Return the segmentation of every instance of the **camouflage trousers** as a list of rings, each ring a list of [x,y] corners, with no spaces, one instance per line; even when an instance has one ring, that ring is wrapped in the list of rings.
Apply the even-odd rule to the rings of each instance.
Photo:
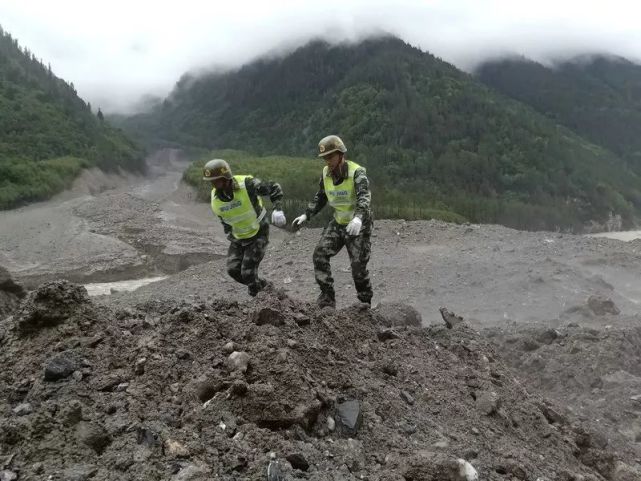
[[[265,254],[269,241],[267,235],[258,234],[250,241],[231,241],[228,251],[227,258],[227,272],[234,280],[247,286],[249,295],[254,296],[266,286],[267,282],[258,276],[258,268]]]
[[[349,256],[351,267],[351,272],[359,301],[370,303],[373,294],[367,266],[370,257],[372,222],[365,222],[359,236],[351,236],[346,233],[346,226],[338,224],[333,218],[323,232],[320,240],[313,253],[313,261],[316,281],[320,287],[322,295],[328,296],[333,300],[335,296],[334,287],[334,281],[331,274],[330,259],[334,256],[345,246]]]

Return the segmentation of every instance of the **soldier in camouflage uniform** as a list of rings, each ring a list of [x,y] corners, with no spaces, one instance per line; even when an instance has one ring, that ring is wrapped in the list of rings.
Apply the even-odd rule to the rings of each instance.
[[[287,223],[282,208],[283,191],[278,183],[262,181],[254,177],[243,175],[233,176],[228,163],[221,159],[214,159],[207,162],[204,167],[203,180],[211,182],[212,186],[211,197],[211,209],[220,219],[230,242],[227,258],[227,272],[234,280],[247,286],[249,295],[254,296],[267,286],[268,282],[258,276],[258,267],[264,256],[269,240],[269,224],[261,196],[269,196],[273,206],[272,223],[277,226],[283,226]]]
[[[319,212],[328,202],[334,209],[333,218],[324,230],[320,240],[313,254],[315,277],[321,291],[318,301],[320,307],[335,307],[335,294],[329,259],[334,256],[345,246],[350,259],[352,275],[360,302],[371,304],[372,290],[367,264],[370,257],[371,245],[370,241],[373,223],[370,207],[371,195],[365,169],[356,163],[345,159],[346,148],[339,136],[331,135],[319,141],[319,156],[325,160],[326,164],[321,177],[318,191],[304,214],[296,218],[293,223],[297,227]]]

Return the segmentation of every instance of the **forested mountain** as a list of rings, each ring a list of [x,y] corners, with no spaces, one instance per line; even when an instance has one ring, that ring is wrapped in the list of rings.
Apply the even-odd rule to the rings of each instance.
[[[489,86],[532,107],[557,122],[566,126],[593,142],[609,149],[629,162],[637,172],[641,172],[641,66],[622,58],[598,56],[582,56],[549,68],[521,57],[484,63],[477,71],[478,77]]]
[[[260,154],[303,155],[313,159],[318,140],[331,132],[342,136],[348,146],[350,157],[366,166],[373,181],[374,198],[378,209],[409,205],[453,212],[473,221],[501,223],[522,228],[579,228],[590,220],[603,220],[612,212],[622,215],[627,225],[634,221],[641,206],[641,180],[619,156],[582,138],[522,104],[502,96],[451,65],[396,38],[379,38],[352,45],[330,46],[322,42],[313,42],[284,57],[263,59],[232,72],[184,76],[167,99],[148,114],[128,119],[126,124],[131,130],[192,146],[239,149]],[[296,165],[292,165],[292,175],[296,175]]]
[[[144,158],[142,150],[122,133],[105,122],[102,113],[93,114],[90,106],[78,97],[73,85],[57,77],[27,49],[23,49],[11,35],[0,28],[0,208],[12,207],[28,201],[44,199],[66,187],[82,168],[92,166],[107,170],[120,167],[132,170],[143,170]]]

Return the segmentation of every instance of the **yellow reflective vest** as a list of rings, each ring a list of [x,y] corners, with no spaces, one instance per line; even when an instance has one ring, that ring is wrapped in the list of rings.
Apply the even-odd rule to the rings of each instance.
[[[259,204],[262,208],[262,212],[258,216],[249,196],[245,183],[245,179],[250,176],[237,175],[233,177],[238,187],[233,192],[233,199],[230,201],[223,201],[216,196],[216,189],[213,188],[211,194],[211,207],[213,212],[222,219],[224,223],[232,227],[232,236],[237,239],[247,239],[255,236],[258,232],[260,227],[260,223],[266,213],[260,196],[257,196]]]
[[[348,176],[338,185],[334,185],[333,180],[326,165],[323,170],[323,180],[325,193],[327,197],[329,205],[334,208],[334,218],[336,222],[342,225],[347,225],[354,216],[356,204],[356,195],[354,181],[354,174],[357,169],[362,167],[354,162],[347,160],[348,170]]]

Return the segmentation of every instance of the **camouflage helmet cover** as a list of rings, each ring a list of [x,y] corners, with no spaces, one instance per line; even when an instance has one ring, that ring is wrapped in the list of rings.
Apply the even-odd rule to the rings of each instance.
[[[203,180],[208,181],[223,178],[232,179],[232,174],[231,169],[229,165],[225,160],[221,159],[212,159],[207,162],[204,166],[203,173]]]
[[[343,153],[348,152],[345,145],[341,138],[335,135],[330,135],[320,140],[318,145],[319,151],[318,157],[323,157],[328,155],[334,152],[339,151]]]

